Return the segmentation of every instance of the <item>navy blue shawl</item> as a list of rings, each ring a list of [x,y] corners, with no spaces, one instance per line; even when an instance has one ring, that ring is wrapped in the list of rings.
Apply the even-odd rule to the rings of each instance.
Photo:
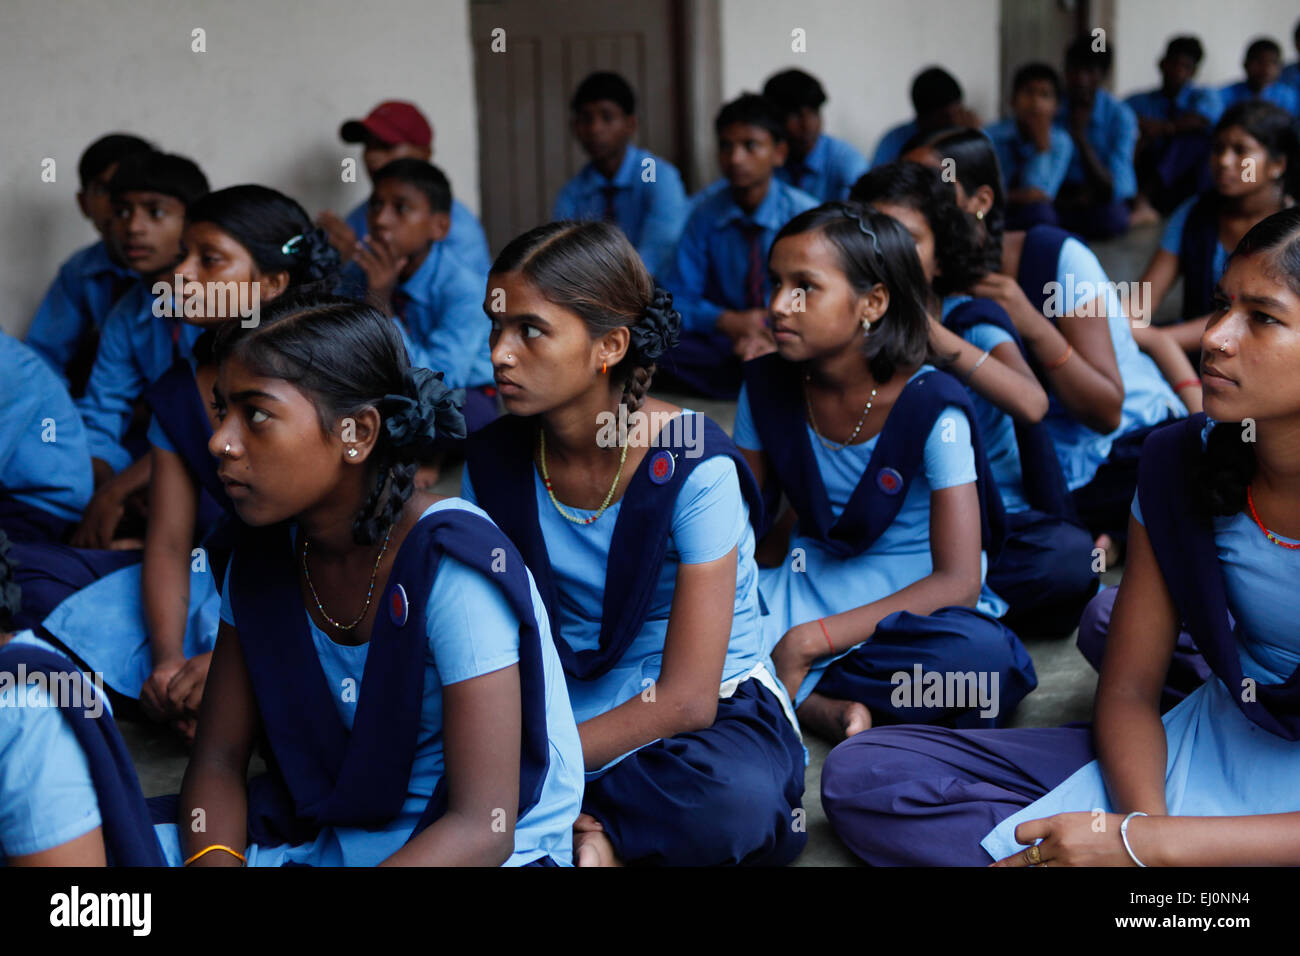
[[[504,416],[468,438],[467,466],[478,503],[519,548],[533,575],[552,620],[552,632],[566,673],[577,679],[592,680],[604,675],[620,659],[642,629],[666,554],[675,501],[689,474],[702,462],[720,454],[732,458],[756,533],[763,523],[763,505],[756,481],[735,445],[715,422],[697,413],[702,452],[694,458],[683,452],[686,412],[666,423],[653,443],[672,456],[671,478],[662,483],[651,478],[650,467],[661,454],[652,450],[646,454],[622,497],[611,543],[606,572],[599,643],[596,649],[574,651],[565,640],[558,623],[555,586],[550,561],[539,522],[532,454],[538,428],[535,419]]]
[[[130,756],[113,719],[106,709],[97,717],[91,717],[86,710],[94,708],[95,689],[87,682],[83,688],[82,706],[72,706],[73,701],[51,698],[71,727],[87,760],[100,811],[102,831],[108,862],[115,866],[166,866]],[[62,674],[74,674],[79,679],[84,679],[75,666],[65,658],[46,649],[27,644],[11,642],[0,649],[0,670],[16,674],[20,663],[29,675],[40,673],[50,677]]]
[[[416,751],[426,666],[426,604],[443,553],[470,566],[498,586],[521,621],[519,667],[522,696],[522,734],[519,817],[539,801],[549,762],[541,633],[534,614],[526,566],[511,542],[490,522],[466,511],[447,509],[425,516],[411,529],[395,559],[372,632],[351,733],[338,715],[334,697],[341,690],[327,685],[315,650],[297,580],[297,565],[287,525],[245,531],[232,559],[231,596],[240,641],[269,749],[270,772],[249,794],[249,834],[253,842],[267,844],[308,841],[325,825],[381,827],[398,815],[405,799]],[[411,838],[446,812],[447,788],[444,774]]]
[[[186,360],[178,359],[167,372],[146,387],[145,396],[160,426],[187,467],[200,490],[199,527],[207,527],[222,514],[233,514],[233,507],[217,474],[217,460],[209,451],[208,444],[213,432],[193,371]]]
[[[1030,423],[1013,419],[1022,472],[1022,483],[1028,505],[1041,512],[1058,517],[1069,517],[1073,510],[1067,486],[1053,442],[1044,422]],[[1030,358],[1011,319],[1000,305],[989,299],[973,298],[953,308],[944,320],[944,325],[958,335],[979,324],[992,324],[1008,333],[1028,364]]]
[[[1073,234],[1056,226],[1038,225],[1026,231],[1016,278],[1029,302],[1042,312],[1051,294],[1048,286],[1057,282],[1057,274],[1061,249],[1067,239],[1076,238]],[[1055,326],[1055,318],[1049,316]]]
[[[1244,715],[1258,726],[1286,740],[1300,740],[1300,667],[1282,684],[1255,684],[1254,700],[1243,700],[1243,682],[1236,637],[1230,624],[1226,590],[1215,541],[1212,518],[1196,505],[1188,477],[1197,473],[1197,464],[1204,454],[1200,435],[1207,417],[1202,412],[1156,430],[1145,440],[1139,467],[1138,493],[1144,524],[1160,569],[1181,620],[1214,673],[1222,680]]]
[[[1214,257],[1219,244],[1218,194],[1209,189],[1198,198],[1185,221],[1179,249],[1179,262],[1184,284],[1182,318],[1186,320],[1203,316],[1212,310],[1214,289],[1218,278],[1214,273]]]
[[[964,387],[946,372],[930,371],[913,378],[901,391],[879,436],[867,468],[839,518],[835,519],[806,429],[801,367],[772,353],[744,363],[744,377],[753,420],[772,470],[763,491],[771,497],[783,490],[799,518],[801,533],[819,541],[832,553],[844,559],[865,552],[893,522],[923,461],[924,443],[943,409],[950,404],[960,408],[969,421],[977,471],[981,516],[982,544],[992,565],[1004,538],[1004,513],[999,492],[988,465],[973,407]]]

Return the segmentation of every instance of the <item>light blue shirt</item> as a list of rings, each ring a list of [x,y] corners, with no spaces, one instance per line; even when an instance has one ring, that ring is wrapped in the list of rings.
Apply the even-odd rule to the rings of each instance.
[[[480,281],[485,285],[492,261],[486,236],[482,226],[477,218],[463,203],[453,197],[451,206],[449,231],[443,242],[468,268],[480,277]],[[346,217],[346,222],[360,240],[368,235],[367,211],[369,203],[367,199],[354,208]]]
[[[1035,145],[1021,136],[1014,118],[993,123],[985,128],[985,133],[993,143],[1008,190],[1021,188],[1041,190],[1050,200],[1055,198],[1074,157],[1073,141],[1067,132],[1055,126],[1050,129],[1048,150],[1039,151]]]
[[[1201,87],[1188,83],[1181,87],[1172,102],[1164,93],[1161,87],[1129,96],[1125,101],[1138,117],[1161,120],[1174,120],[1185,113],[1194,112],[1204,117],[1212,126],[1218,122],[1224,108],[1218,90],[1210,87]]]
[[[769,653],[791,627],[871,603],[898,592],[933,572],[929,533],[931,492],[976,482],[977,476],[968,418],[956,405],[944,408],[925,440],[923,461],[892,524],[864,552],[846,559],[828,552],[817,539],[806,537],[798,523],[792,531],[787,556],[780,566],[760,570],[760,588],[770,613],[762,619],[765,648]],[[880,435],[835,452],[825,448],[807,423],[804,427],[835,518],[839,518],[867,468]],[[741,449],[763,450],[753,418],[746,386],[742,386],[735,420],[734,441]],[[797,691],[796,704],[802,704],[829,665],[842,654],[818,660]],[[978,608],[997,617],[1007,612],[1007,604],[983,586]],[[981,551],[981,582],[986,571],[986,556]],[[912,377],[934,368],[923,365]]]
[[[782,182],[815,198],[819,203],[845,199],[858,178],[868,170],[868,164],[864,156],[854,147],[846,142],[821,133],[812,149],[800,163],[788,159],[784,166],[776,168],[775,174]]]
[[[121,444],[132,415],[133,405],[147,386],[169,369],[177,357],[189,357],[202,329],[174,318],[158,317],[153,314],[154,297],[149,283],[140,281],[113,307],[103,326],[97,355],[85,394],[76,404],[86,427],[91,457],[103,459],[117,473],[131,463],[131,455]]]
[[[1133,337],[1129,317],[1094,253],[1080,241],[1070,238],[1062,245],[1055,278],[1065,291],[1074,288],[1074,302],[1062,302],[1063,312],[1074,311],[1096,297],[1101,289],[1112,344],[1125,393],[1122,408],[1120,425],[1111,433],[1099,434],[1073,418],[1053,392],[1049,391],[1049,410],[1044,420],[1053,439],[1068,487],[1072,491],[1089,483],[1108,456],[1115,440],[1131,431],[1157,424],[1172,416],[1183,417],[1188,413],[1152,360],[1139,349]]]
[[[1104,90],[1098,89],[1096,93],[1085,136],[1112,177],[1113,200],[1126,200],[1136,195],[1137,185],[1134,156],[1139,132],[1136,115],[1130,107]],[[1064,181],[1073,184],[1083,184],[1087,178],[1082,158],[1076,148]],[[1055,123],[1069,136],[1068,128],[1070,104],[1067,98],[1058,111]]]
[[[906,143],[919,132],[919,127],[916,121],[912,120],[898,125],[886,132],[877,145],[871,164],[873,168],[895,161],[899,158]]]
[[[1250,88],[1245,80],[1225,86],[1219,91],[1225,110],[1242,102],[1254,99],[1261,99],[1273,103],[1294,115],[1300,112],[1300,89],[1280,80],[1257,93]]]
[[[443,730],[443,688],[518,663],[520,622],[498,587],[464,564],[445,554],[440,560],[427,605],[425,675],[417,748],[405,801],[399,816],[379,830],[327,826],[312,843],[299,846],[249,847],[249,866],[278,866],[288,861],[324,866],[374,866],[405,845],[445,770]],[[549,854],[561,866],[572,863],[572,826],[579,813],[584,783],[581,745],[557,651],[551,639],[548,616],[530,572],[529,579],[535,616],[541,632],[550,762],[539,802],[515,824],[515,851],[505,865],[517,867]],[[353,646],[335,643],[307,617],[325,681],[336,690],[335,704],[342,722],[352,730],[369,644]],[[423,514],[444,510],[463,510],[486,518],[484,511],[461,499],[450,498],[431,505]],[[228,587],[223,588],[221,619],[236,628]]]
[[[62,265],[40,304],[25,337],[26,343],[48,362],[66,384],[66,367],[76,352],[79,341],[91,328],[100,329],[113,304],[115,287],[136,278],[135,273],[111,260],[104,242],[100,241],[79,250]]]
[[[55,371],[28,346],[0,330],[0,464],[0,492],[66,520],[76,520],[84,510],[94,489],[85,428],[64,384]]]
[[[686,330],[700,332],[711,331],[722,311],[748,308],[746,282],[750,265],[750,239],[742,227],[744,223],[756,223],[762,230],[762,251],[764,259],[764,308],[770,291],[766,273],[766,257],[777,232],[794,216],[819,204],[815,198],[783,183],[774,177],[764,198],[752,214],[746,214],[733,200],[729,184],[724,178],[711,185],[697,198],[676,250],[675,264],[667,283]]]
[[[723,682],[746,674],[768,657],[762,645],[758,592],[758,569],[754,559],[755,539],[733,461],[725,456],[715,456],[699,464],[682,484],[673,507],[669,541],[644,623],[631,645],[606,674],[592,680],[569,679],[569,692],[578,723],[601,715],[651,688],[659,677],[679,566],[712,562],[737,549],[737,567],[730,638],[722,673]],[[609,552],[622,501],[614,502],[596,522],[580,526],[559,515],[534,467],[534,489],[540,525],[555,580],[558,624],[565,641],[576,651],[595,649],[599,644]],[[474,500],[468,468],[463,475],[462,496]],[[576,516],[587,517],[596,512],[565,506]]]
[[[1178,206],[1170,216],[1163,231],[1160,244],[1162,249],[1176,256],[1180,256],[1183,235],[1190,212],[1200,197],[1195,195]],[[1213,260],[1214,280],[1218,281],[1226,270],[1228,252],[1220,241],[1216,243]]]
[[[1029,505],[1024,496],[1023,475],[1013,417],[971,388],[966,390],[972,401],[990,469],[998,486],[1006,513],[1018,513],[1028,509]],[[1014,339],[1003,329],[990,323],[979,323],[962,332],[962,337],[979,349],[990,351]],[[942,303],[942,313],[945,320],[953,308],[971,299],[969,295],[948,296]]]
[[[84,835],[102,824],[97,795],[84,751],[60,709],[49,700],[48,692],[32,685],[18,686],[14,674],[6,682],[15,685],[0,694],[0,866],[7,857],[24,856],[52,849]],[[57,649],[26,630],[13,636],[11,643],[26,644],[57,653]],[[76,671],[75,665],[68,661],[68,671]],[[18,706],[20,693],[26,706]],[[105,713],[109,713],[107,701],[104,697]]]
[[[630,144],[614,177],[609,180],[590,162],[562,187],[555,204],[553,215],[555,219],[602,219],[605,213],[607,188],[614,190],[612,198],[617,223],[635,247],[652,274],[661,275],[671,267],[673,250],[690,211],[687,196],[678,169],[666,160]]]

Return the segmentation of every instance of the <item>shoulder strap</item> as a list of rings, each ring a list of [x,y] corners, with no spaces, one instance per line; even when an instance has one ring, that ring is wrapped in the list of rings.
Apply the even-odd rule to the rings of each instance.
[[[217,474],[217,461],[208,450],[208,443],[213,433],[193,372],[185,359],[178,359],[165,373],[146,387],[144,394],[159,424],[199,486],[226,513],[233,514],[233,506]]]
[[[1286,740],[1300,740],[1300,667],[1282,684],[1256,684],[1253,698],[1246,701],[1236,637],[1230,623],[1227,596],[1211,518],[1193,504],[1189,478],[1203,452],[1200,435],[1207,417],[1200,413],[1153,431],[1144,443],[1139,468],[1138,495],[1145,527],[1163,577],[1182,622],[1215,674],[1222,680],[1244,715],[1258,726]]]
[[[1218,278],[1214,273],[1214,257],[1219,244],[1218,232],[1217,195],[1213,190],[1208,190],[1195,202],[1185,222],[1180,244],[1179,257],[1184,286],[1182,319],[1190,319],[1205,315],[1212,309],[1213,291]]]
[[[51,693],[51,699],[68,722],[86,756],[99,807],[105,846],[110,864],[116,866],[166,866],[165,861],[150,820],[148,809],[128,751],[111,715],[105,710],[93,718],[89,712],[103,706],[103,701],[96,701],[96,691],[75,666],[65,658],[46,649],[26,644],[11,643],[0,649],[0,670],[14,675],[17,683],[22,673],[45,675],[47,687],[61,686],[71,679],[80,682],[81,700],[58,693]]]
[[[1031,227],[1025,234],[1017,275],[1017,280],[1029,301],[1042,313],[1050,294],[1048,285],[1056,280],[1061,249],[1067,239],[1073,238],[1072,234],[1058,227],[1044,224]]]

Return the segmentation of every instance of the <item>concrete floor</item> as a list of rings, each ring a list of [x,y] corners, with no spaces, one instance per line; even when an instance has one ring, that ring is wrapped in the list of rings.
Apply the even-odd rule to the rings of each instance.
[[[1018,727],[1051,726],[1090,719],[1097,677],[1075,647],[1074,638],[1045,640],[1028,635],[1021,636],[1034,662],[1040,685],[1019,706],[1011,725]],[[146,797],[178,791],[186,762],[186,748],[171,733],[151,724],[121,720],[121,729],[136,765]],[[851,866],[859,864],[831,829],[820,802],[820,770],[831,747],[811,734],[805,734],[805,743],[810,754],[804,797],[809,837],[808,845],[793,866]],[[1149,226],[1118,240],[1094,244],[1095,251],[1113,282],[1137,280],[1159,239],[1159,229]],[[664,394],[663,398],[707,414],[729,432],[734,422],[735,403],[709,401]],[[1157,314],[1157,323],[1176,317],[1182,292],[1176,285]],[[436,490],[444,494],[456,494],[459,488],[460,470],[446,474]],[[1115,585],[1121,573],[1114,569],[1102,577],[1106,584]]]

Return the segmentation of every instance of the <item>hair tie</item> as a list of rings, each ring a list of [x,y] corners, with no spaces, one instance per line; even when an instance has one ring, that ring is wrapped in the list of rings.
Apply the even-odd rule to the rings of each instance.
[[[384,425],[393,447],[411,452],[411,457],[422,460],[431,456],[438,436],[462,440],[466,435],[465,421],[461,409],[464,399],[464,390],[451,390],[443,381],[443,373],[424,368],[409,369],[404,383],[404,394],[385,394],[378,404],[385,416]]]
[[[285,255],[293,255],[298,248],[306,238],[306,234],[298,234],[283,243],[280,249],[281,253]]]
[[[650,303],[644,308],[641,320],[630,328],[631,344],[641,358],[651,362],[678,344],[681,321],[680,313],[673,308],[671,292],[656,283]]]

